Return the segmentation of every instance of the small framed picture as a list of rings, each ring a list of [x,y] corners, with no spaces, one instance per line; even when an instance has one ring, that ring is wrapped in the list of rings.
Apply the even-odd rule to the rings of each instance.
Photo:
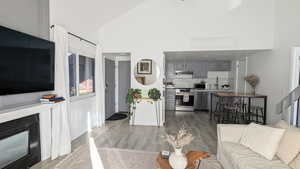
[[[147,74],[151,75],[152,73],[152,60],[148,59],[145,59],[141,60],[139,63],[138,61],[137,68],[137,74]]]

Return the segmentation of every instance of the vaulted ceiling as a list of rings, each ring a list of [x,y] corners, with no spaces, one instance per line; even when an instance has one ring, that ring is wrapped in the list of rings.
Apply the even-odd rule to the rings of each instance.
[[[110,21],[114,18],[119,16],[127,12],[141,3],[146,0],[50,0],[50,24],[58,24],[64,26],[68,31],[72,32],[92,41],[97,42],[97,30],[106,23]]]
[[[72,32],[92,41],[97,42],[97,31],[100,27],[109,22],[115,18],[124,14],[147,0],[49,0],[50,6],[50,24],[58,24],[64,26],[68,31]],[[238,8],[236,7],[240,6],[243,0],[228,0],[231,9]],[[180,0],[176,1],[181,2]]]

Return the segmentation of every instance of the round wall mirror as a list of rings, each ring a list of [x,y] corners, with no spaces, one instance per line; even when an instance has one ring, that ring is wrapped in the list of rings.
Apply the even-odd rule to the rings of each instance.
[[[155,62],[156,61],[154,61],[150,59],[142,59],[136,64],[134,72],[135,77],[136,81],[145,86],[150,85],[156,82],[159,77],[160,72],[159,69],[159,68]]]

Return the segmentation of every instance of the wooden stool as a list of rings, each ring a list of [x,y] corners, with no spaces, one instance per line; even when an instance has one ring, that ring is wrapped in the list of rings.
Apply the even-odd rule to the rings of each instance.
[[[191,151],[186,154],[186,156],[188,161],[188,165],[187,165],[186,169],[198,169],[199,162],[197,165],[196,161],[198,160],[202,160],[202,159],[210,157],[210,154],[206,152],[201,152]],[[158,169],[172,169],[172,168],[169,163],[168,159],[163,159],[161,156],[161,154],[159,154],[156,160],[156,165]]]

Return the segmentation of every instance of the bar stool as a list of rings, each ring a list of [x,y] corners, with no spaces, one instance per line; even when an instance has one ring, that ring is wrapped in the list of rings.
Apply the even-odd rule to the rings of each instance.
[[[246,110],[247,105],[244,103],[244,99],[242,98],[233,98],[232,103],[225,107],[225,109],[228,114],[227,116],[230,117],[229,120],[229,122],[236,124],[243,124],[247,123],[246,121],[247,117],[246,112],[247,108]]]
[[[231,104],[233,105],[226,105],[224,108],[225,111],[223,111],[227,114],[223,117],[223,122],[226,123],[238,123],[239,119],[239,107],[235,104]]]
[[[253,106],[251,107],[250,122],[258,123],[259,124],[263,124],[264,112],[264,108],[259,106]]]
[[[226,99],[222,97],[219,97],[217,103],[216,101],[216,105],[215,110],[213,115],[214,119],[217,123],[221,123],[223,118],[224,118],[224,108],[226,104],[226,100],[225,102]]]

